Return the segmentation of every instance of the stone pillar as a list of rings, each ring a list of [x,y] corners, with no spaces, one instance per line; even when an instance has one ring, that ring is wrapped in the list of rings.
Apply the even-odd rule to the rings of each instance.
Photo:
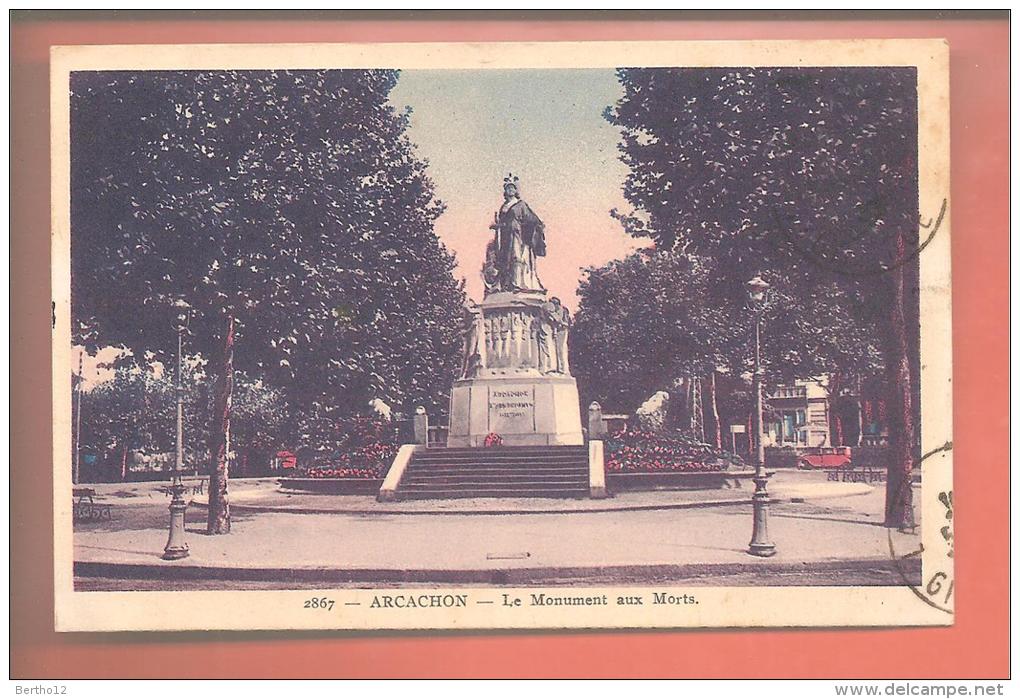
[[[415,443],[426,446],[428,446],[428,416],[423,406],[418,406],[415,410],[415,414],[413,420]]]
[[[605,434],[605,428],[603,419],[601,405],[597,402],[592,402],[589,407],[588,412],[588,436],[590,440],[598,439]]]

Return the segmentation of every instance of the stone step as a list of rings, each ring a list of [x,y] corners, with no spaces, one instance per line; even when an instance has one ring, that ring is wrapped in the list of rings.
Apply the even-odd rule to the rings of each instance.
[[[460,459],[477,459],[481,460],[498,459],[562,459],[566,458],[579,459],[588,459],[588,450],[557,450],[529,451],[482,449],[459,450],[447,449],[430,449],[415,454],[413,459],[425,461]]]
[[[545,492],[537,491],[533,493],[522,494],[514,492],[498,493],[481,493],[466,491],[462,493],[456,492],[441,492],[421,494],[402,494],[397,499],[406,501],[417,500],[471,499],[480,499],[484,498],[495,499],[532,498],[549,499],[584,499],[588,496],[587,492]]]
[[[589,496],[588,488],[536,488],[532,489],[510,488],[503,489],[441,489],[419,490],[402,490],[398,492],[398,499],[404,500],[421,499],[478,498],[572,498],[583,499]]]
[[[487,492],[492,490],[509,491],[525,494],[535,490],[588,490],[588,484],[575,481],[522,481],[518,483],[494,483],[490,481],[457,481],[453,483],[409,483],[404,489],[404,493],[419,493],[443,490],[459,491],[464,490]]]
[[[456,475],[460,473],[467,475],[474,473],[491,473],[494,477],[505,473],[510,476],[514,476],[520,473],[541,473],[541,475],[548,475],[548,473],[588,473],[588,463],[575,463],[536,467],[525,464],[518,465],[496,466],[489,464],[479,464],[467,466],[430,466],[410,465],[405,472],[408,477],[416,473],[444,473],[444,475]]]
[[[431,456],[426,458],[414,457],[413,462],[426,464],[449,463],[512,463],[516,462],[531,463],[559,463],[588,462],[587,455],[573,455],[569,454],[557,455],[512,455],[508,454],[495,456],[477,455]]]
[[[574,468],[587,469],[589,464],[585,461],[576,461],[548,462],[535,463],[531,462],[516,462],[512,461],[500,462],[446,462],[424,463],[414,461],[408,466],[408,470],[423,470],[446,469],[464,470],[481,469],[517,471],[530,469],[539,470],[574,469]]]
[[[586,484],[589,480],[588,474],[579,472],[539,474],[523,472],[516,474],[461,473],[427,474],[428,473],[405,474],[401,482],[401,487],[411,483],[450,482],[491,482],[495,483],[518,482],[537,482],[566,481]]]
[[[572,450],[583,451],[589,447],[582,444],[506,444],[498,447],[475,446],[477,447],[452,447],[436,446],[428,447],[427,451],[540,451],[544,450],[549,451],[565,451]]]
[[[397,490],[398,499],[433,499],[478,497],[505,498],[524,497],[583,498],[589,496],[587,447],[583,446],[517,446],[484,448],[433,448],[416,451]]]
[[[560,485],[574,487],[588,487],[588,479],[563,477],[549,479],[535,478],[518,480],[513,483],[514,487],[521,486],[525,487],[534,486],[546,487],[550,485]],[[444,485],[455,486],[476,486],[480,488],[492,487],[497,488],[507,487],[507,482],[499,482],[476,478],[458,478]],[[407,480],[401,482],[401,487],[418,488],[426,488],[434,486],[437,481],[424,481],[420,482]]]
[[[518,458],[561,457],[566,456],[587,457],[587,449],[554,449],[542,448],[544,449],[524,451],[517,449],[436,449],[420,450],[415,453],[415,458],[460,458],[464,457],[485,458],[497,458],[514,457]]]

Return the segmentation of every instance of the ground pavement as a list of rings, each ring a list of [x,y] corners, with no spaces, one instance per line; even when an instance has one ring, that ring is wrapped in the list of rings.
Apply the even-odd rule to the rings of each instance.
[[[303,495],[281,492],[273,479],[244,479],[231,481],[232,533],[222,536],[204,535],[204,495],[194,495],[186,517],[190,557],[171,563],[160,558],[167,536],[167,498],[157,484],[96,484],[96,504],[110,504],[111,520],[77,524],[73,544],[78,589],[180,589],[463,584],[654,583],[683,581],[688,584],[817,584],[838,585],[914,583],[920,574],[916,559],[901,559],[919,548],[919,534],[893,533],[881,526],[884,486],[827,482],[824,473],[777,472],[769,487],[774,496],[769,528],[778,553],[768,560],[746,554],[751,525],[750,489],[624,493],[606,500],[488,499],[378,503],[370,496]]]

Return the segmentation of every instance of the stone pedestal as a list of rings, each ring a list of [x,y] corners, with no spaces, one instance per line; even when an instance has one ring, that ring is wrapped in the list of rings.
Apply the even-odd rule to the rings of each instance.
[[[448,445],[452,447],[483,446],[487,434],[498,434],[506,445],[583,445],[578,394],[574,378],[570,376],[566,345],[567,320],[545,297],[544,292],[491,293],[481,304],[470,307],[466,332],[464,374],[454,385],[451,395]]]
[[[515,377],[466,379],[455,382],[452,393],[448,446],[483,446],[486,435],[493,433],[501,435],[504,445],[579,445],[583,443],[578,407],[579,401],[575,380],[571,377]]]

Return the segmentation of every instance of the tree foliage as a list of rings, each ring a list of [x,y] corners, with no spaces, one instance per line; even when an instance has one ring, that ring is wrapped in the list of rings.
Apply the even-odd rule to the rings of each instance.
[[[293,409],[342,413],[358,411],[374,396],[396,404],[436,406],[444,397],[459,359],[458,323],[464,293],[452,274],[454,259],[435,236],[432,225],[443,209],[406,133],[408,115],[395,112],[385,101],[398,76],[390,70],[325,71],[81,72],[71,75],[72,143],[72,297],[75,337],[89,346],[123,345],[141,357],[147,350],[166,361],[175,347],[173,302],[181,298],[192,306],[192,348],[206,359],[222,352],[226,315],[236,318],[235,364],[238,369],[282,389]]]
[[[748,303],[746,290],[738,287],[734,296],[719,297],[712,261],[688,254],[644,249],[620,260],[587,270],[579,289],[580,306],[575,321],[571,351],[574,370],[585,394],[584,401],[597,400],[610,411],[630,411],[658,390],[675,391],[677,380],[683,377],[704,377],[717,370],[737,378],[752,370],[754,308]],[[772,384],[819,376],[823,373],[875,364],[878,360],[869,329],[853,323],[840,302],[842,296],[831,287],[818,287],[809,305],[781,288],[775,293],[767,310],[768,330],[762,358],[768,380]]]
[[[900,500],[897,513],[887,509],[887,520],[906,521],[910,495],[909,476],[916,449],[914,430],[918,367],[918,274],[917,105],[916,72],[913,68],[791,68],[649,69],[619,69],[624,96],[605,116],[622,130],[621,155],[630,168],[624,192],[634,210],[614,213],[632,235],[649,238],[660,252],[697,258],[704,269],[705,297],[723,305],[741,294],[744,281],[759,273],[772,284],[777,298],[766,321],[765,351],[774,371],[786,365],[796,374],[812,373],[814,364],[849,374],[887,369],[897,402],[896,463],[890,470],[890,489]],[[780,344],[789,341],[788,355],[775,356]]]
[[[890,230],[901,228],[917,233],[916,124],[916,72],[912,69],[839,69],[751,68],[747,69],[624,69],[617,72],[626,94],[606,116],[622,130],[621,154],[630,169],[624,193],[636,211],[619,215],[632,234],[652,238],[660,249],[682,249],[723,261],[742,280],[762,266],[796,270],[813,281],[827,274],[845,276],[888,269],[897,260]]]
[[[626,214],[616,213],[631,234],[650,238],[658,248],[698,256],[708,265],[713,297],[721,299],[741,297],[743,282],[761,272],[786,301],[799,304],[809,323],[817,304],[827,298],[840,306],[856,327],[871,329],[887,323],[892,295],[889,270],[902,267],[915,271],[918,226],[917,191],[916,72],[912,69],[818,69],[766,68],[762,69],[629,69],[618,71],[626,95],[606,116],[622,130],[621,158],[631,167],[624,191],[634,210]],[[870,334],[879,341],[891,332],[886,326]],[[906,252],[897,242],[899,232],[906,236]]]
[[[82,395],[81,450],[118,467],[124,453],[165,454],[174,452],[176,441],[176,378],[161,366],[136,362],[133,358],[123,358],[116,363],[112,377],[84,390]],[[281,392],[238,372],[235,376],[235,394],[238,398],[238,407],[233,416],[232,442],[234,451],[266,460],[277,450],[289,446],[286,428],[288,413]],[[202,470],[206,463],[213,398],[212,380],[202,362],[193,357],[185,362],[181,385],[184,421],[185,470]]]

